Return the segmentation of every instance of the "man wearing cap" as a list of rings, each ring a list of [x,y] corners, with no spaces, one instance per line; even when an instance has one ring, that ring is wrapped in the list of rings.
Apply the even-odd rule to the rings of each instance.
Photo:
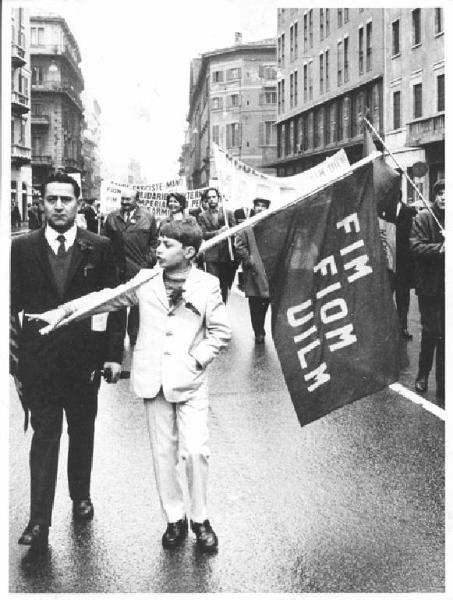
[[[445,180],[439,179],[433,187],[434,197],[432,211],[426,210],[420,211],[413,220],[410,238],[410,245],[415,261],[415,286],[418,297],[421,319],[422,333],[418,372],[415,384],[416,391],[420,393],[426,392],[428,385],[428,378],[433,363],[434,353],[436,354],[436,397],[442,407],[444,403],[445,321],[445,241],[444,236],[434,215],[444,229],[445,199]]]
[[[237,234],[235,240],[235,249],[238,256],[242,261],[242,265],[244,276],[244,292],[249,302],[249,307],[252,326],[255,334],[255,341],[258,345],[264,343],[265,335],[264,323],[269,304],[269,287],[267,278],[252,228],[248,227]],[[268,209],[270,205],[270,201],[262,198],[255,198],[253,202],[254,208],[254,216]]]

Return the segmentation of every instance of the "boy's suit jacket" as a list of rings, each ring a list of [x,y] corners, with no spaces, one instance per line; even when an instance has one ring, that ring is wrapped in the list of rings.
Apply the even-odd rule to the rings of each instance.
[[[116,288],[118,295],[114,300],[108,299],[111,289],[105,292],[106,300],[97,312],[116,310],[121,307],[138,304],[140,313],[139,330],[132,361],[131,376],[133,390],[139,397],[150,398],[156,396],[161,387],[168,402],[180,402],[195,399],[207,393],[206,367],[227,343],[231,337],[226,308],[222,301],[217,277],[192,267],[183,288],[182,300],[170,310],[161,269],[155,268],[156,276],[134,289],[129,289],[150,275],[151,270],[143,269],[130,281]],[[69,303],[73,311],[103,298],[103,291]]]

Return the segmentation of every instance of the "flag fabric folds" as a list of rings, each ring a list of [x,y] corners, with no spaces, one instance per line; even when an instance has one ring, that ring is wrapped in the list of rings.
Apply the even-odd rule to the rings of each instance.
[[[313,196],[304,199],[283,211],[256,224],[255,235],[269,281],[272,307],[272,334],[281,366],[300,424],[305,425],[357,399],[372,394],[398,379],[399,326],[386,271],[386,262],[380,238],[374,195],[373,164],[368,164]]]

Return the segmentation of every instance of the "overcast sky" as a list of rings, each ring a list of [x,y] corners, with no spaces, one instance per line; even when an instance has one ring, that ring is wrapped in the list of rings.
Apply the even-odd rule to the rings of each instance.
[[[23,1],[22,5],[27,6],[32,14],[34,9],[49,10],[65,17],[80,47],[85,87],[99,102],[102,110],[102,160],[121,177],[130,156],[138,158],[142,164],[143,172],[150,182],[175,177],[178,169],[177,161],[184,138],[185,121],[188,111],[188,85],[191,59],[204,52],[232,45],[235,31],[242,32],[244,42],[276,36],[277,24],[276,16],[278,3],[274,0],[215,0],[167,1],[133,0],[109,2],[102,0],[58,0],[50,2]]]

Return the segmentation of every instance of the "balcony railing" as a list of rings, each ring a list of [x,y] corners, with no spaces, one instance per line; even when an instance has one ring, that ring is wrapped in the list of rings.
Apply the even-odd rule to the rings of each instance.
[[[16,43],[11,43],[11,54],[12,64],[15,68],[23,66],[26,64],[25,51],[20,45]]]
[[[77,90],[69,81],[65,80],[61,81],[57,81],[43,80],[44,81],[33,83],[32,81],[32,92],[48,92],[65,93],[82,112],[83,110],[83,105],[80,99],[79,94]]]
[[[49,155],[42,155],[32,154],[32,163],[36,165],[47,165],[51,166],[52,164],[52,157]]]
[[[81,81],[83,81],[83,76],[76,57],[74,57],[70,50],[68,46],[63,44],[54,44],[50,45],[30,45],[30,54],[35,55],[56,55],[61,56],[67,59],[73,68],[76,72]]]
[[[46,114],[36,115],[32,114],[31,117],[31,125],[34,126],[41,126],[48,127],[50,122],[50,116]]]
[[[16,91],[12,91],[11,96],[11,100],[12,108],[16,111],[20,113],[24,113],[30,110],[29,102],[29,97],[22,93]]]
[[[441,114],[418,120],[409,124],[407,136],[407,145],[411,146],[424,145],[434,142],[445,140],[445,114]]]
[[[11,144],[11,158],[18,161],[23,162],[29,162],[31,159],[31,150],[29,147],[23,146],[19,144]]]

